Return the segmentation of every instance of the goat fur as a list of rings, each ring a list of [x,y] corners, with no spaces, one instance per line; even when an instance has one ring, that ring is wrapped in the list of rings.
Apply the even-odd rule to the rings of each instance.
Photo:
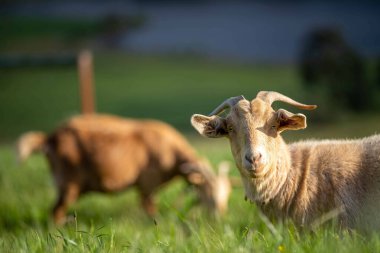
[[[53,214],[56,223],[64,223],[67,209],[79,196],[91,191],[106,192],[118,192],[133,186],[137,187],[141,197],[143,207],[148,214],[153,215],[156,210],[153,197],[155,191],[167,182],[177,176],[181,176],[189,183],[195,185],[201,199],[212,209],[217,209],[223,211],[227,208],[225,200],[229,196],[222,196],[216,197],[218,184],[217,177],[209,165],[196,155],[194,150],[182,135],[170,126],[160,121],[125,119],[109,115],[84,115],[73,117],[63,124],[51,134],[47,135],[41,132],[29,132],[20,137],[18,144],[18,152],[21,160],[25,160],[33,151],[43,151],[48,159],[58,192],[58,199],[54,207]],[[226,182],[223,186],[227,186]]]

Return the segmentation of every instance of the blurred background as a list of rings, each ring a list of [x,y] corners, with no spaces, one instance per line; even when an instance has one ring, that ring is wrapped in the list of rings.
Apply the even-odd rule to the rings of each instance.
[[[0,142],[9,142],[23,132],[33,129],[51,131],[58,123],[72,115],[80,113],[79,83],[77,61],[78,53],[83,49],[92,50],[94,62],[94,77],[97,111],[129,117],[162,119],[187,133],[194,133],[188,121],[192,113],[206,114],[226,98],[242,94],[251,100],[259,90],[276,90],[302,102],[319,104],[318,110],[308,114],[313,126],[318,125],[318,129],[327,124],[329,131],[343,119],[358,125],[354,132],[359,135],[376,132],[380,125],[372,125],[380,120],[380,28],[380,4],[376,1],[310,1],[304,0],[274,1],[235,1],[189,0],[175,1],[163,0],[87,1],[1,0],[0,16]]]

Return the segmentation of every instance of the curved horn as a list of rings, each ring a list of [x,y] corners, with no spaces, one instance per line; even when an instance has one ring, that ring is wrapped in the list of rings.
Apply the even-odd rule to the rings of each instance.
[[[318,107],[315,105],[308,105],[300,103],[288,97],[277,92],[269,91],[261,91],[257,94],[256,98],[258,98],[270,104],[270,106],[273,102],[277,101],[281,101],[289,104],[301,109],[308,110],[312,110]]]
[[[209,116],[216,115],[220,114],[221,113],[226,109],[232,107],[237,104],[240,100],[245,100],[244,96],[240,95],[241,96],[232,97],[227,99],[215,109],[209,114]]]

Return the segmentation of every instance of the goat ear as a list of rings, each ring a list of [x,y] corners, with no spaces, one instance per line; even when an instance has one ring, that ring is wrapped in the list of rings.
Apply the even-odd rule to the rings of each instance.
[[[306,116],[302,114],[294,114],[283,109],[279,109],[277,112],[277,132],[281,132],[285,130],[296,130],[303,129],[307,127],[306,120]]]
[[[215,115],[210,117],[198,114],[194,114],[191,118],[191,123],[194,128],[202,135],[206,137],[213,138],[218,138],[227,135],[227,128],[226,126],[225,119]]]

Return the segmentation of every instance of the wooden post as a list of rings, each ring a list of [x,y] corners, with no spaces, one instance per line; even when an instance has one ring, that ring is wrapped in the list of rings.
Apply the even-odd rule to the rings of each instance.
[[[89,50],[85,50],[80,53],[78,59],[78,67],[80,87],[81,105],[81,110],[82,114],[95,113],[95,101],[94,96],[93,73],[93,59],[92,54]]]

